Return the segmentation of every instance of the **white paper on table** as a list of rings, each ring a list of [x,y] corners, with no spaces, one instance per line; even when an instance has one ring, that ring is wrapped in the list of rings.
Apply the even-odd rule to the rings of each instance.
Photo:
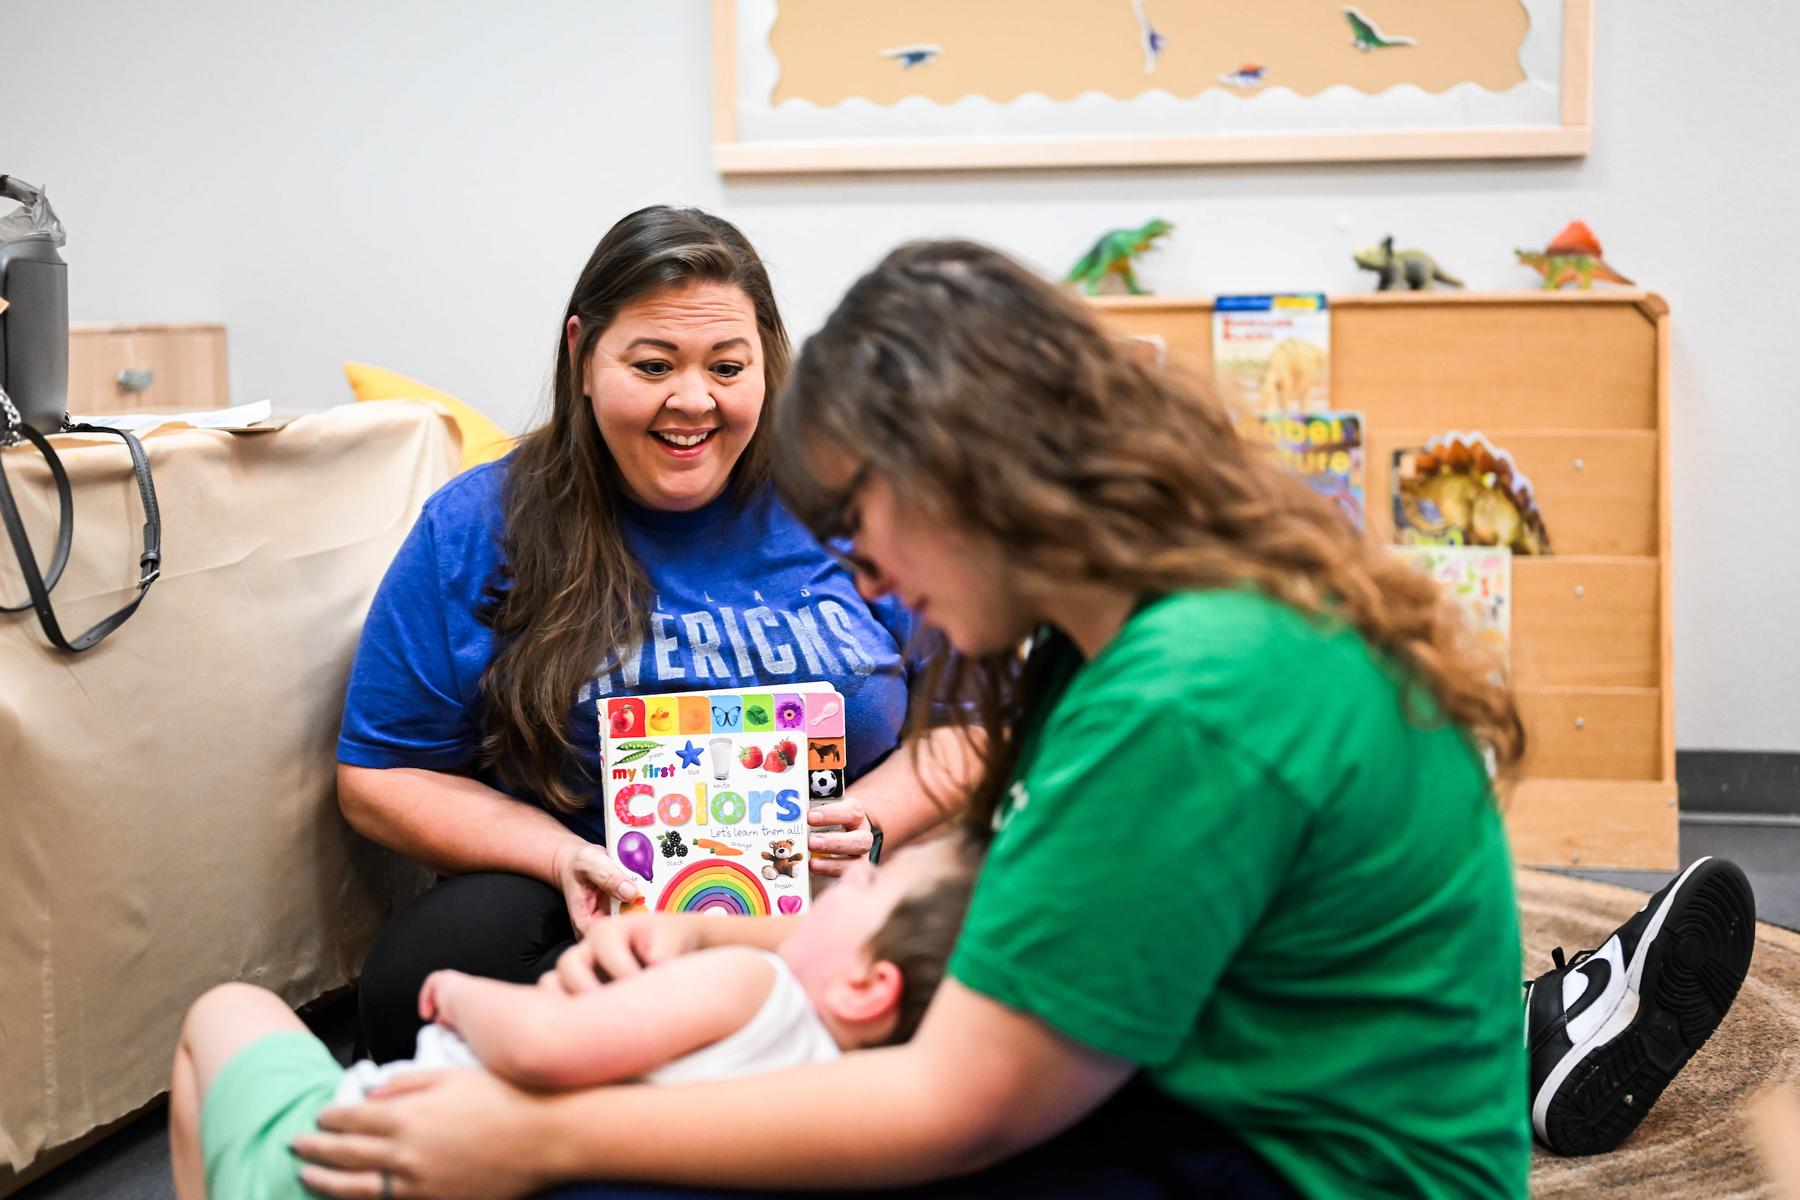
[[[201,429],[217,429],[238,432],[247,432],[281,427],[267,424],[272,418],[272,402],[265,400],[227,408],[176,414],[128,413],[73,418],[81,422],[130,432],[140,437],[165,426],[178,425]]]

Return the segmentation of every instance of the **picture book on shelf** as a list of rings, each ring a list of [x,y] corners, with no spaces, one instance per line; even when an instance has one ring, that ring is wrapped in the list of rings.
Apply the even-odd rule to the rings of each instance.
[[[1259,413],[1243,418],[1239,425],[1243,435],[1271,446],[1281,461],[1304,477],[1311,487],[1333,501],[1358,530],[1364,525],[1364,418],[1360,412],[1326,412],[1314,413]]]
[[[1512,601],[1512,552],[1504,547],[1478,546],[1408,545],[1395,547],[1465,607],[1480,644],[1505,656],[1509,642]]]
[[[1320,293],[1220,296],[1215,300],[1213,349],[1215,374],[1228,400],[1239,400],[1247,410],[1324,412],[1329,406],[1329,352],[1330,318],[1326,298]]]
[[[744,915],[794,915],[810,907],[806,812],[809,804],[843,796],[845,757],[845,701],[829,684],[620,697],[605,700],[599,715],[608,843],[614,857],[638,878],[640,899],[612,909]]]
[[[1390,478],[1395,542],[1406,544],[1501,546],[1520,554],[1551,554],[1549,537],[1532,483],[1507,450],[1495,447],[1483,433],[1452,431],[1431,439],[1423,446],[1394,450]]]

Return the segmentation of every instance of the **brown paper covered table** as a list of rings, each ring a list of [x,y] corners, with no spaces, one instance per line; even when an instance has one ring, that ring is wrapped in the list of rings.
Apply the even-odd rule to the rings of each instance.
[[[163,1092],[180,1018],[191,999],[222,980],[252,980],[299,1006],[352,982],[380,925],[419,882],[418,871],[352,834],[335,805],[335,743],[350,660],[373,591],[426,498],[457,469],[457,434],[434,410],[411,404],[361,404],[298,418],[279,431],[238,434],[177,428],[145,437],[163,515],[163,573],[134,617],[97,648],[75,657],[51,650],[31,613],[0,618],[0,1195],[9,1192],[82,1137],[139,1109]],[[75,553],[53,598],[65,632],[83,629],[128,597],[136,581],[142,518],[126,450],[117,442],[57,439],[75,490]],[[42,562],[54,540],[54,497],[41,456],[18,448],[0,452]],[[9,549],[0,556],[0,603],[19,604],[26,596]]]

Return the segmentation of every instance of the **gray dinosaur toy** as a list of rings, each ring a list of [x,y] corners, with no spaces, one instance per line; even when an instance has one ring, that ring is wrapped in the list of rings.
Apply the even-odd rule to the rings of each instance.
[[[1391,234],[1379,244],[1353,255],[1357,267],[1375,272],[1379,277],[1378,290],[1391,290],[1403,281],[1412,290],[1428,289],[1434,281],[1455,288],[1464,287],[1463,283],[1440,267],[1431,255],[1421,250],[1395,251]]]

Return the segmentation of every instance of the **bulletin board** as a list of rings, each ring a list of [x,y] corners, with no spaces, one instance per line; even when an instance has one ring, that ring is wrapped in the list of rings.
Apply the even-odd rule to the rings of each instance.
[[[1323,0],[714,0],[716,165],[727,174],[1229,162],[1580,156],[1588,150],[1592,0],[1373,0],[1353,5]]]

